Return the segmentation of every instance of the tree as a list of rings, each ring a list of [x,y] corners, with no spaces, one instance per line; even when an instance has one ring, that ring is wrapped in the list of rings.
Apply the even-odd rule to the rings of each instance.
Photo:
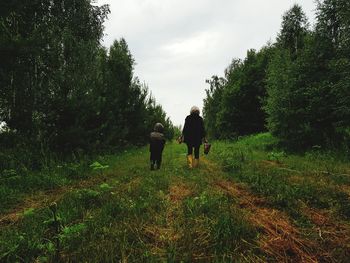
[[[36,156],[51,152],[67,155],[75,151],[86,152],[123,147],[130,144],[146,144],[149,131],[149,121],[154,118],[151,108],[155,107],[159,120],[167,125],[170,138],[172,131],[172,124],[161,107],[156,103],[149,109],[147,88],[133,74],[134,60],[124,39],[116,40],[109,49],[103,48],[100,43],[103,32],[103,24],[109,12],[108,6],[93,6],[90,0],[60,1],[56,0],[34,0],[32,1],[8,1],[1,6],[0,15],[0,122],[5,121],[12,136],[13,148],[26,148]]]
[[[238,59],[234,59],[225,72],[225,78],[219,78],[214,75],[209,82],[210,88],[207,92],[207,96],[204,101],[204,114],[206,127],[209,134],[215,138],[233,138],[241,135],[245,135],[263,131],[265,130],[265,113],[262,108],[266,95],[266,73],[272,50],[272,46],[267,46],[258,52],[254,50],[249,50],[244,61]]]
[[[332,132],[333,142],[344,142],[350,145],[350,92],[349,80],[350,68],[350,2],[345,0],[326,0],[317,2],[317,16],[316,35],[317,43],[316,47],[319,52],[319,56],[327,69],[325,73],[327,80],[322,86],[327,90],[328,95],[333,101],[330,122]]]
[[[85,96],[91,82],[90,75],[85,73],[90,71],[95,60],[94,55],[102,35],[102,24],[108,12],[108,6],[93,7],[88,0],[70,1],[56,1],[39,0],[35,1],[15,2],[7,5],[7,9],[2,14],[0,25],[1,36],[0,40],[3,62],[0,67],[1,85],[4,96],[0,103],[0,117],[9,125],[10,129],[32,140],[52,140],[48,143],[57,144],[62,140],[67,129],[77,124],[75,115],[77,106],[74,101],[79,97],[78,103],[83,103]]]
[[[226,84],[226,79],[221,77],[216,76],[212,76],[210,80],[205,81],[210,85],[210,89],[206,89],[206,97],[204,100],[203,114],[205,122],[205,126],[208,137],[215,138],[220,138],[222,132],[218,128],[218,115],[221,110],[221,106],[222,94],[224,88]]]
[[[296,56],[299,50],[303,48],[304,38],[308,31],[308,22],[305,14],[302,9],[299,5],[295,4],[292,8],[287,11],[283,16],[281,29],[279,34],[277,38],[277,42],[281,47],[289,50],[294,57]]]
[[[340,39],[344,40],[346,32],[345,28],[349,28],[349,24],[342,22],[347,20],[341,18],[340,6],[345,7],[343,1],[325,1],[318,4],[318,18],[315,32],[307,33],[303,39],[303,48],[296,53],[290,52],[290,47],[280,46],[270,64],[268,78],[268,100],[265,108],[268,115],[268,126],[272,133],[278,137],[282,143],[292,148],[302,149],[316,145],[331,147],[338,146],[349,139],[350,102],[349,85],[347,81],[349,70],[349,58],[344,56],[346,48],[340,44]]]

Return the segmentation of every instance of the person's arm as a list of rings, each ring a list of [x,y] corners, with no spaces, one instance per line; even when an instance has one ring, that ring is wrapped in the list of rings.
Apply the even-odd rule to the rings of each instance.
[[[188,125],[187,119],[186,117],[185,122],[182,132],[182,135],[185,135],[186,131],[187,133]]]
[[[184,126],[182,131],[181,140],[183,142],[185,137],[187,133],[188,127],[188,121],[187,117],[186,117]]]

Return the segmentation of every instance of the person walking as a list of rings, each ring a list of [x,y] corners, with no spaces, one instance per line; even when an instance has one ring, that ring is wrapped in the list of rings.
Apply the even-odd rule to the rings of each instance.
[[[163,152],[166,141],[163,133],[164,131],[164,126],[160,123],[156,123],[154,127],[154,131],[150,133],[150,169],[152,170],[156,169],[160,169],[162,161],[162,152]]]
[[[186,116],[184,127],[182,133],[182,140],[186,143],[187,147],[187,162],[189,168],[196,168],[199,164],[199,150],[202,143],[204,140],[206,143],[205,135],[205,131],[203,118],[200,115],[200,111],[197,106],[193,106],[190,111],[190,115]],[[193,156],[193,151],[194,153],[194,159]]]

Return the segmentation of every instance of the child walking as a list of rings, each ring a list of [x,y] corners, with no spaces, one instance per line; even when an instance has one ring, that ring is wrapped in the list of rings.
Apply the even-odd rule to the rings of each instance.
[[[166,141],[165,140],[163,132],[164,132],[164,126],[160,123],[156,123],[154,127],[154,131],[150,133],[150,156],[151,170],[158,169],[160,169],[162,160],[162,154],[164,147]]]

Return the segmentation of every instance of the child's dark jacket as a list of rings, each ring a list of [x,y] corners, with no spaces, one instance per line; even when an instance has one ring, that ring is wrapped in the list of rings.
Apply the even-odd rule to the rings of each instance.
[[[157,132],[155,131],[150,134],[150,152],[155,154],[156,155],[161,154],[164,148],[165,143],[166,141],[163,133]]]

